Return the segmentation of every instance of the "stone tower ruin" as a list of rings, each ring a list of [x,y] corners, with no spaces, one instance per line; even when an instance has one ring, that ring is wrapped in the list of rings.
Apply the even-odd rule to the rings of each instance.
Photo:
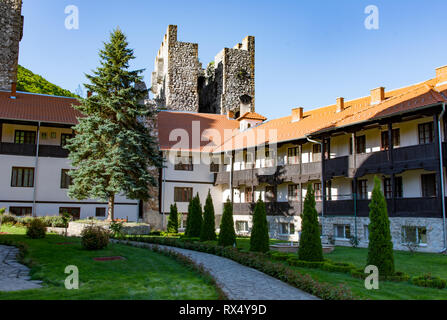
[[[151,90],[154,95],[154,100],[158,107],[170,110],[186,111],[221,114],[227,114],[230,110],[236,116],[247,111],[254,111],[255,83],[255,40],[253,36],[247,36],[243,41],[232,48],[224,48],[204,70],[198,59],[198,44],[177,41],[177,26],[169,25],[155,60],[154,72],[152,72],[152,85]]]
[[[21,41],[23,33],[23,16],[21,15],[22,5],[22,0],[0,0],[0,90],[11,90],[11,86],[17,82],[17,72],[19,52],[19,42]]]

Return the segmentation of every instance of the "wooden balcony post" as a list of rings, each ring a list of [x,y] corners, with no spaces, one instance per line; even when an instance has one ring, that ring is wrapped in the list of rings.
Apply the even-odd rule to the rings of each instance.
[[[438,115],[434,113],[433,118],[434,137],[435,151],[435,158],[437,159],[441,159],[439,141],[440,141],[439,132],[438,119]],[[437,166],[436,173],[437,193],[437,197],[440,203],[441,209],[443,204],[442,201],[442,190],[441,179],[444,177],[441,177],[441,173],[440,166]]]
[[[302,173],[302,144],[299,144],[298,149],[298,154],[299,152],[298,159],[299,169],[299,173],[297,174],[301,175]]]
[[[390,162],[391,167],[393,168],[393,172],[391,175],[391,194],[392,198],[391,199],[391,203],[392,205],[390,209],[393,214],[395,213],[396,203],[396,186],[395,182],[394,165],[394,156],[393,158],[394,150],[393,137],[392,132],[393,128],[392,127],[392,122],[388,123],[388,158]]]
[[[326,207],[326,180],[324,175],[325,169],[325,147],[327,144],[327,139],[323,137],[321,148],[321,153],[322,151],[321,158],[321,183],[322,193],[322,197],[321,202],[322,200],[322,209],[321,216],[324,217],[324,215]]]

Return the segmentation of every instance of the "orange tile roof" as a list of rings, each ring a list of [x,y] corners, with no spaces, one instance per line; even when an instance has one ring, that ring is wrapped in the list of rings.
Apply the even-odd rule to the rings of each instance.
[[[305,139],[308,135],[318,132],[326,131],[388,116],[417,109],[426,106],[442,102],[447,102],[447,100],[440,92],[447,94],[447,83],[437,87],[436,84],[440,82],[440,79],[435,78],[421,83],[390,91],[385,92],[385,100],[376,104],[371,104],[371,97],[369,96],[344,102],[345,107],[343,111],[337,113],[337,104],[311,110],[304,113],[303,119],[292,123],[292,115],[268,121],[254,128],[242,132],[225,141],[222,145],[216,148],[213,152],[219,152],[253,147],[265,143],[271,143],[284,142],[301,139]]]
[[[10,91],[0,91],[0,119],[20,120],[31,121],[38,121],[55,123],[68,124],[72,125],[77,124],[77,118],[83,115],[71,106],[74,104],[78,104],[78,100],[74,98],[59,97],[36,94],[17,92],[16,99],[10,99]]]
[[[258,120],[264,121],[268,119],[267,118],[255,112],[247,112],[245,113],[237,119],[239,121],[243,119]]]
[[[223,139],[228,139],[235,134],[239,132],[239,122],[232,119],[228,119],[226,115],[211,114],[203,113],[195,113],[168,111],[160,111],[157,117],[157,123],[159,135],[160,149],[165,150],[203,151],[211,151],[222,143]]]

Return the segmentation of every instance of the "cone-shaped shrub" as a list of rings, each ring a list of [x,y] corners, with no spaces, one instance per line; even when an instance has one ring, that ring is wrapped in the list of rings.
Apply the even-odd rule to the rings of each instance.
[[[197,194],[191,201],[188,207],[188,211],[187,224],[185,234],[188,237],[200,237],[201,230],[203,217],[202,216],[202,210],[200,200],[198,192]]]
[[[269,240],[268,225],[266,215],[266,211],[265,204],[260,197],[256,204],[254,209],[253,220],[253,226],[251,231],[250,242],[250,251],[259,252],[269,252]]]
[[[301,235],[299,241],[299,245],[298,256],[299,260],[308,261],[323,261],[323,254],[318,221],[318,215],[316,207],[314,192],[311,184],[308,184],[306,196],[305,198],[303,211],[301,215]]]
[[[216,240],[215,225],[215,217],[214,208],[211,195],[209,190],[206,200],[204,208],[204,213],[202,226],[201,230],[200,239],[202,241],[212,241]]]
[[[387,206],[385,198],[381,190],[380,181],[376,176],[374,179],[374,187],[371,200],[369,206],[370,211],[369,214],[370,219],[369,230],[369,241],[368,250],[367,265],[375,265],[378,269],[380,275],[393,275],[395,272],[394,265],[393,246],[390,229],[390,224],[387,211]]]
[[[218,245],[223,246],[233,246],[236,241],[236,236],[234,228],[233,213],[233,207],[229,198],[224,205],[223,213],[221,222],[220,227],[220,231],[218,239]]]
[[[177,207],[175,202],[174,204],[170,206],[170,213],[168,221],[167,230],[168,233],[177,233],[178,231],[178,212]]]

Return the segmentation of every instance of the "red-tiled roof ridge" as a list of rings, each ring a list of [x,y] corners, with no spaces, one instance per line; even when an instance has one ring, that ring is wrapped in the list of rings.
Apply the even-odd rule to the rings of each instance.
[[[245,112],[243,115],[236,119],[239,120],[237,121],[244,119],[248,119],[259,120],[263,121],[267,120],[267,118],[255,112]]]

